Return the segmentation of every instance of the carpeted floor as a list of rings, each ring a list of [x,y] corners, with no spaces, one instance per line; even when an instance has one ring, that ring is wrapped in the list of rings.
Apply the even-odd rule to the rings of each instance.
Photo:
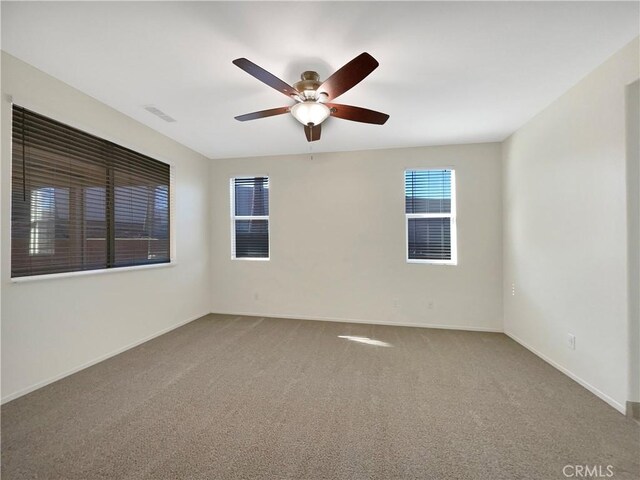
[[[3,406],[2,411],[2,479],[242,479],[265,478],[292,479],[537,479],[564,479],[564,465],[592,465],[612,466],[615,479],[640,479],[640,427],[503,334],[216,315],[210,315]],[[368,345],[366,338],[380,341]]]

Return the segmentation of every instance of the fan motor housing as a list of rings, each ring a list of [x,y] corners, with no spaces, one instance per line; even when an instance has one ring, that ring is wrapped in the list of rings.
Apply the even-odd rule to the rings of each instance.
[[[315,91],[319,88],[322,83],[318,73],[314,71],[306,71],[301,74],[301,80],[297,82],[292,86],[301,93],[305,92],[310,90]]]

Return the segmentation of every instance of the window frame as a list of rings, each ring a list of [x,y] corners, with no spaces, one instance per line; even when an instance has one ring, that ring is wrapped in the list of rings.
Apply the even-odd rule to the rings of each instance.
[[[425,167],[405,168],[403,171],[402,182],[402,186],[404,194],[403,210],[405,218],[405,262],[411,264],[420,264],[443,265],[455,266],[458,265],[457,230],[457,210],[456,191],[457,185],[455,168],[451,166],[438,167],[434,166]],[[407,172],[418,171],[432,171],[435,170],[447,170],[451,172],[451,213],[406,213],[406,176]],[[451,259],[447,260],[433,259],[413,259],[409,258],[409,219],[413,218],[450,218]]]
[[[169,261],[144,264],[63,272],[28,275],[16,277],[9,275],[9,282],[14,283],[23,283],[64,278],[142,270],[173,267],[177,265],[176,216],[176,167],[175,162],[155,152],[151,152],[142,147],[135,145],[97,129],[91,124],[84,123],[62,111],[54,110],[43,104],[9,94],[5,97],[12,113],[14,106],[26,109],[83,132],[155,160],[169,166]],[[9,241],[9,251],[12,252],[13,232],[13,222],[9,221],[8,229]],[[12,153],[9,157],[9,173],[13,172],[14,159]],[[13,129],[9,137],[9,152],[13,151]],[[9,186],[9,199],[13,198],[13,183],[10,177]],[[9,272],[12,272],[13,256],[9,253]]]
[[[255,175],[234,175],[229,178],[230,190],[230,222],[231,252],[231,260],[246,261],[270,261],[271,257],[271,222],[270,218],[271,208],[271,201],[270,196],[272,183],[269,174],[259,174]],[[269,215],[251,216],[235,215],[235,182],[237,179],[244,180],[257,178],[266,178],[269,186]],[[236,220],[267,220],[268,257],[236,257]]]

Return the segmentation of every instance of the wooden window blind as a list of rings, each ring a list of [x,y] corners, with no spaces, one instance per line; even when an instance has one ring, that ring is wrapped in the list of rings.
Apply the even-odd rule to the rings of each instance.
[[[11,277],[17,277],[170,262],[170,166],[158,161],[21,107],[13,105],[12,166]]]

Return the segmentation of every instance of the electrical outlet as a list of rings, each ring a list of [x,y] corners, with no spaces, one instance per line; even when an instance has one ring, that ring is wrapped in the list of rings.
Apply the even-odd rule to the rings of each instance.
[[[259,294],[260,293],[256,292],[254,294],[254,300],[257,301],[259,300]]]
[[[395,308],[399,308],[400,306],[400,302],[398,298],[394,298],[393,301],[393,307]]]
[[[430,311],[431,310],[434,308],[434,302],[430,300],[429,302],[428,300],[427,307]]]
[[[574,350],[575,350],[575,335],[569,333],[567,337],[567,345],[569,349]]]

